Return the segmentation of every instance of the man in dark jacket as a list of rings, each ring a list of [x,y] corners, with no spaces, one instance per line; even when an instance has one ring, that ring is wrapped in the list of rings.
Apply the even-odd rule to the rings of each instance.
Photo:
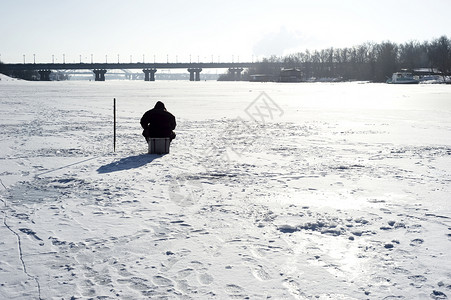
[[[141,118],[140,123],[143,129],[144,129],[142,134],[146,139],[147,142],[151,138],[164,138],[168,137],[172,141],[176,135],[173,131],[176,126],[176,121],[174,116],[166,110],[165,106],[162,102],[158,101],[153,109],[146,112]]]

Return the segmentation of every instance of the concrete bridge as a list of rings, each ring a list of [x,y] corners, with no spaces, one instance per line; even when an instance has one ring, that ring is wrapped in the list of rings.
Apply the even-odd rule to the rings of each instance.
[[[39,71],[41,81],[49,81],[51,72],[57,70],[91,70],[95,76],[95,81],[105,81],[105,75],[109,70],[120,69],[141,69],[144,73],[144,81],[155,81],[155,74],[158,69],[186,69],[190,74],[190,81],[200,81],[200,72],[204,69],[213,68],[211,69],[227,68],[234,76],[237,80],[241,78],[241,73],[245,68],[249,68],[257,65],[257,63],[250,62],[234,63],[216,63],[210,62],[212,63],[34,63],[12,64],[0,64],[0,72],[5,71]]]

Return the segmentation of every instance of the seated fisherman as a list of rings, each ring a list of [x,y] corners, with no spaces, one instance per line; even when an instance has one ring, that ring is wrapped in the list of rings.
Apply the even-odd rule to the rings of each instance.
[[[150,138],[170,138],[171,142],[177,135],[173,132],[176,126],[176,121],[174,116],[166,110],[165,106],[162,102],[158,101],[153,109],[146,112],[141,118],[140,123],[143,129],[144,129],[142,134],[148,142]]]

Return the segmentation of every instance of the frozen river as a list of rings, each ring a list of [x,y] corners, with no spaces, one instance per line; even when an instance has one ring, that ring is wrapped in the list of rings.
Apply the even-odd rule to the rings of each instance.
[[[2,221],[0,225],[0,299],[102,299],[350,299],[444,299],[451,296],[451,94],[451,85],[398,85],[355,83],[281,84],[277,83],[160,81],[152,82],[117,81],[95,82],[30,82],[1,80],[0,85],[0,205]],[[176,137],[167,156],[146,155],[147,146],[141,134],[139,118],[160,99],[177,119]],[[113,97],[117,100],[117,146],[113,153]]]

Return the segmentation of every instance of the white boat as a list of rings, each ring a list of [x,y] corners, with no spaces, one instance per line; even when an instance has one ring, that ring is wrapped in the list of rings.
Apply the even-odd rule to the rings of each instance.
[[[387,79],[387,83],[394,84],[418,84],[420,81],[418,77],[419,76],[414,76],[412,73],[408,72],[395,72],[397,73],[393,73],[392,78]]]
[[[450,84],[451,82],[451,78],[448,77],[450,76],[438,75],[428,75],[420,78],[420,83],[423,84]]]

